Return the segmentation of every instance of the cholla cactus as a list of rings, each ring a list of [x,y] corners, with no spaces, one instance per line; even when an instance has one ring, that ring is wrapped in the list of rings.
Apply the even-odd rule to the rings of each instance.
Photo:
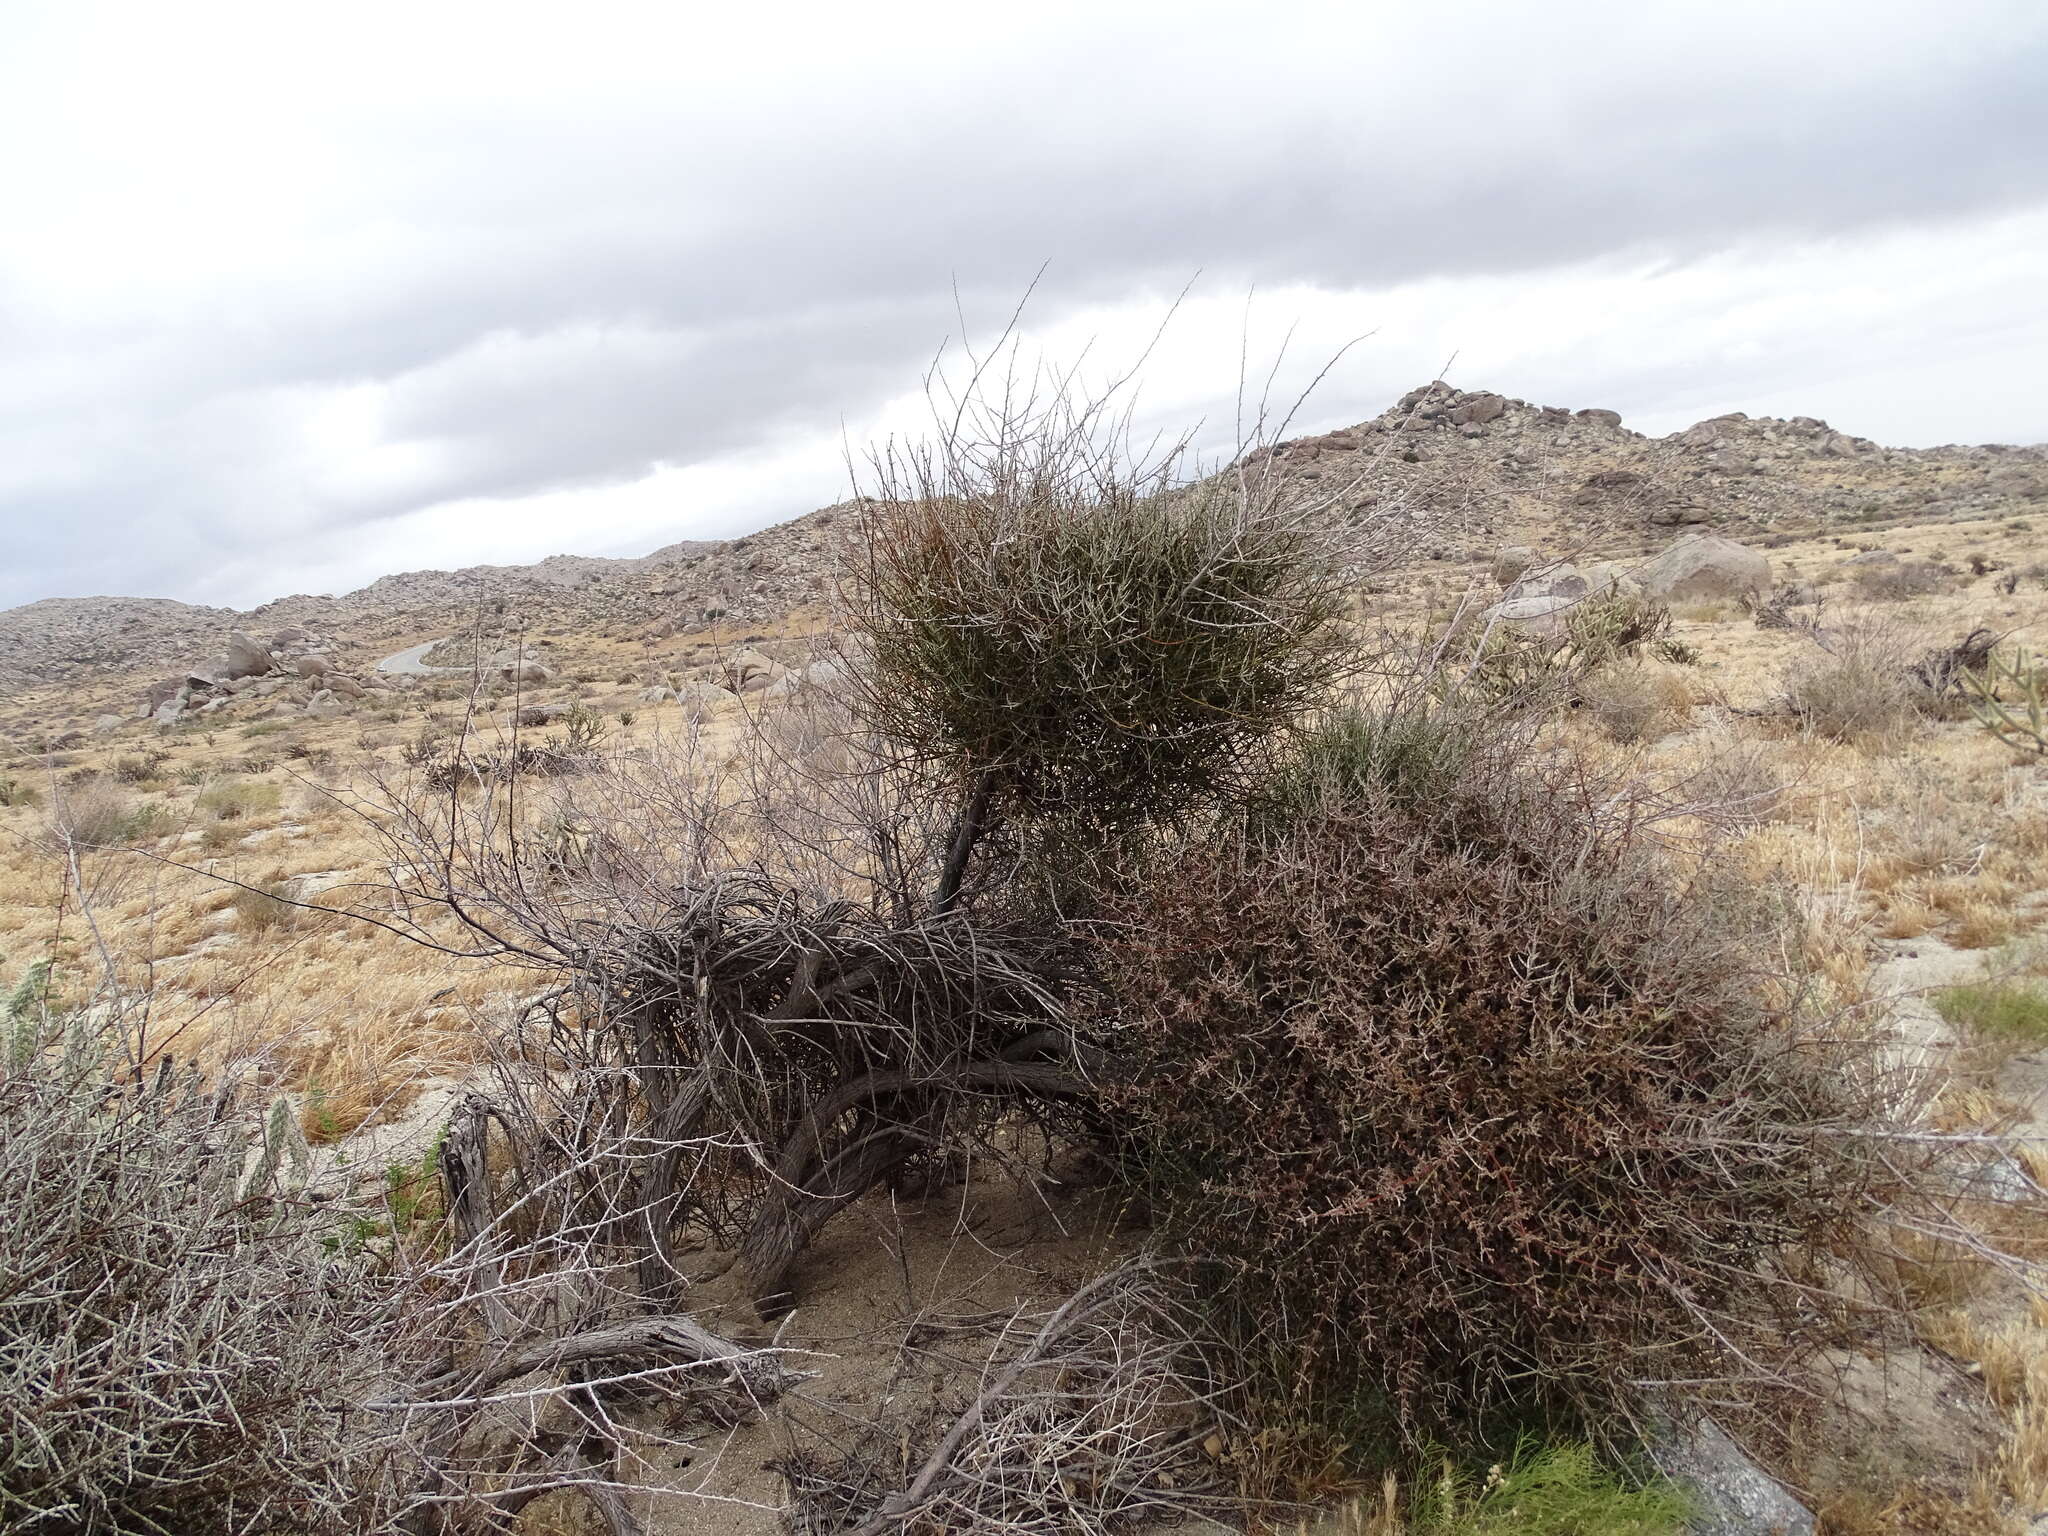
[[[310,1170],[310,1151],[293,1104],[287,1096],[280,1095],[272,1103],[262,1119],[258,1154],[239,1182],[238,1195],[244,1198],[287,1187],[279,1175],[288,1168],[292,1185],[303,1185]]]
[[[2024,647],[2015,647],[2009,656],[1994,651],[1986,656],[1981,670],[1964,671],[1961,676],[1969,692],[1971,709],[1977,720],[2001,742],[2025,753],[2048,754],[2048,699],[2044,699],[2041,666]]]
[[[19,1070],[39,1046],[44,1019],[43,1003],[52,962],[46,959],[32,964],[0,1008],[0,1029],[4,1029],[7,1063],[10,1070]]]

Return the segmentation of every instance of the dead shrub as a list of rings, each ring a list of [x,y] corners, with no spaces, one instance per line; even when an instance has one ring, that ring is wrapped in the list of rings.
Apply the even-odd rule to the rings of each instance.
[[[1313,770],[1235,828],[1190,841],[1154,865],[1119,904],[1098,950],[1117,1013],[1145,1066],[1121,1099],[1165,1228],[1213,1265],[1215,1289],[1278,1390],[1318,1401],[1376,1404],[1412,1435],[1531,1405],[1601,1412],[1630,1407],[1646,1382],[1717,1382],[1731,1395],[1756,1394],[1851,1320],[1839,1297],[1806,1283],[1820,1256],[1844,1248],[1888,1178],[1852,1134],[1876,1106],[1806,1019],[1774,967],[1769,923],[1713,873],[1682,874],[1657,856],[1638,813],[1567,763],[1517,766],[1483,750],[1420,796],[1385,780],[1384,758],[1355,750],[1379,734],[1355,724],[1308,744]]]
[[[1900,601],[1915,597],[1934,595],[1950,590],[1954,584],[1952,573],[1943,566],[1927,560],[1876,561],[1855,567],[1851,577],[1861,596],[1874,601]]]
[[[1933,699],[1913,675],[1911,647],[1901,632],[1890,626],[1866,623],[1828,632],[1818,653],[1804,652],[1794,659],[1783,673],[1785,706],[1792,716],[1817,735],[1836,741],[1882,747],[1896,745],[1919,723]]]
[[[296,918],[299,908],[289,899],[287,883],[281,880],[266,883],[260,886],[240,886],[235,891],[230,901],[237,927],[244,933],[258,934],[267,933],[288,925]]]
[[[1656,741],[1683,726],[1692,709],[1691,693],[1682,680],[1665,671],[1638,666],[1610,665],[1588,675],[1578,686],[1579,703],[1614,742],[1627,745]]]
[[[1048,1314],[1019,1313],[1006,1323],[971,1398],[958,1416],[923,1426],[879,1421],[848,1451],[842,1427],[828,1442],[837,1454],[804,1449],[783,1466],[795,1490],[794,1530],[864,1536],[999,1530],[1021,1536],[1106,1536],[1134,1529],[1241,1514],[1242,1503],[1221,1473],[1226,1448],[1240,1436],[1228,1425],[1230,1393],[1211,1377],[1203,1317],[1185,1289],[1142,1259],[1094,1280]]]
[[[165,835],[171,828],[171,815],[160,802],[141,800],[109,784],[95,782],[69,789],[53,806],[48,826],[54,841],[77,848],[110,848],[127,847]]]
[[[84,1531],[140,1536],[195,1532],[336,1536],[382,1528],[363,1490],[375,1484],[376,1449],[355,1407],[360,1386],[383,1366],[365,1319],[375,1308],[376,1284],[349,1248],[325,1244],[318,1216],[250,1190],[243,1155],[262,1127],[236,1111],[229,1091],[169,1071],[111,1095],[108,1084],[126,1066],[106,1029],[77,1023],[38,1035],[17,1033],[0,1071],[0,1267],[8,1302],[0,1311],[0,1527],[27,1536]]]

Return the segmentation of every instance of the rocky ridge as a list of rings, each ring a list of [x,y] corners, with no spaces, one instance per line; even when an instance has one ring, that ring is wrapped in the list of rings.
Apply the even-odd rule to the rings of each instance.
[[[1428,555],[1447,561],[1485,560],[1501,543],[1532,539],[1551,547],[1640,554],[1691,527],[1747,534],[2048,510],[2048,446],[1952,445],[1920,450],[1887,448],[1814,417],[1756,418],[1733,412],[1656,439],[1629,430],[1614,410],[1572,410],[1436,382],[1413,389],[1372,420],[1264,448],[1249,459],[1359,520],[1384,510],[1423,514],[1443,533]],[[487,616],[506,634],[554,630],[657,639],[720,621],[759,627],[826,604],[841,546],[857,523],[858,506],[844,502],[734,540],[677,543],[632,560],[560,555],[532,564],[399,573],[342,596],[285,597],[244,613],[156,599],[50,599],[0,613],[0,689],[17,690],[141,666],[166,674],[206,653],[226,630],[308,629],[365,648],[397,633],[459,628],[450,615]]]
[[[1737,530],[1794,529],[1984,515],[2048,503],[2048,446],[1948,445],[1922,450],[1888,448],[1813,417],[1753,418],[1739,412],[1712,418],[1660,439],[1634,433],[1615,411],[1547,406],[1484,391],[1463,392],[1439,381],[1411,391],[1378,417],[1356,426],[1276,445],[1269,453],[1278,471],[1311,482],[1351,477],[1357,484],[1348,505],[1360,515],[1393,501],[1455,504],[1471,537],[1484,538],[1526,524],[1563,543],[1645,545],[1670,529],[1704,524]]]

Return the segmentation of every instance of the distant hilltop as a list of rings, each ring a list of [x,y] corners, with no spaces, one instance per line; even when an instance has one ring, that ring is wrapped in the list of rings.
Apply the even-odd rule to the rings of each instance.
[[[1432,508],[1445,541],[1428,554],[1449,561],[1478,559],[1503,535],[1534,535],[1578,545],[1644,545],[1674,527],[1805,530],[2048,510],[2048,447],[1992,445],[1891,449],[1812,417],[1717,416],[1660,439],[1635,433],[1615,410],[1548,405],[1438,382],[1418,386],[1368,422],[1271,445],[1253,458],[1335,502],[1342,515],[1364,518],[1385,507]],[[517,605],[530,625],[660,633],[698,626],[708,613],[763,624],[824,601],[853,508],[841,503],[733,540],[676,542],[636,559],[559,554],[529,565],[487,565],[391,574],[340,597],[293,595],[244,611],[129,597],[54,598],[0,611],[0,687],[20,690],[151,661],[174,667],[208,652],[230,628],[301,626],[348,641],[440,625],[480,603]]]

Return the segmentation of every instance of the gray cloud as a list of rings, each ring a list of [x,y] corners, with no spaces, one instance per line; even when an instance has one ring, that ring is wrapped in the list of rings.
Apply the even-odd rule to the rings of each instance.
[[[1351,6],[1135,7],[1115,17],[1056,6],[1005,22],[910,9],[815,41],[830,12],[719,36],[643,35],[675,8],[600,6],[558,47],[535,17],[478,10],[473,29],[332,40],[249,10],[235,39],[185,39],[198,78],[138,102],[91,41],[141,7],[52,7],[0,69],[0,141],[39,148],[0,173],[1,516],[13,550],[0,603],[89,590],[213,595],[224,564],[281,592],[336,529],[391,527],[435,504],[614,484],[824,431],[903,389],[954,323],[953,284],[979,320],[1000,314],[1044,263],[1036,317],[1137,301],[1204,269],[1207,286],[1379,291],[1414,282],[1535,274],[1625,254],[1683,264],[1725,251],[1986,219],[2048,203],[2048,12],[2021,2],[1924,9],[1917,5],[1467,6],[1456,19]],[[1583,379],[1630,388],[1648,411],[1747,376],[1705,354]],[[502,557],[480,525],[473,559]]]

